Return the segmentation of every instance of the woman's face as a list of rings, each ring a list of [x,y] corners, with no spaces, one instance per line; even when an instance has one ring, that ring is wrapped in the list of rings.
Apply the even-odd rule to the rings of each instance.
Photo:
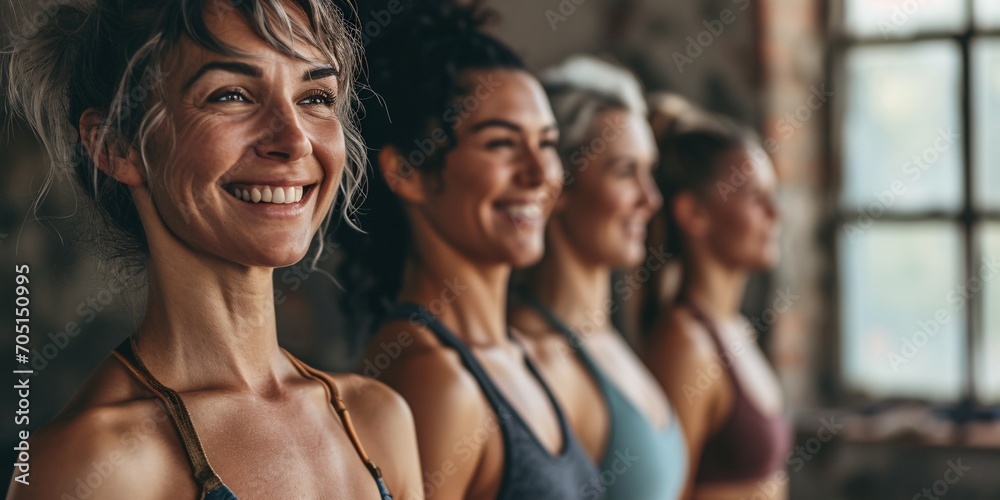
[[[517,70],[471,71],[464,79],[468,87],[465,97],[457,101],[459,106],[442,115],[454,125],[455,145],[446,153],[441,173],[426,176],[425,201],[416,207],[441,238],[472,260],[491,264],[529,265],[540,259],[544,250],[544,226],[562,186],[562,166],[555,148],[558,137],[558,130],[545,93],[536,79],[526,72]]]
[[[778,214],[774,197],[776,182],[773,165],[767,155],[761,150],[738,149],[725,154],[719,159],[725,163],[720,176],[710,189],[709,200],[706,204],[709,222],[705,237],[708,248],[727,264],[736,267],[751,269],[764,269],[773,267],[779,258],[778,235]]]
[[[583,146],[568,158],[566,185],[551,222],[552,230],[562,232],[571,246],[589,262],[614,267],[634,266],[640,263],[645,255],[646,230],[650,219],[662,205],[662,198],[652,176],[652,170],[657,161],[657,149],[649,126],[643,116],[622,109],[606,111],[598,115]]]
[[[226,56],[205,49],[186,39],[181,41],[173,56],[165,83],[166,116],[176,135],[166,126],[154,134],[148,185],[156,210],[169,232],[197,251],[247,266],[279,267],[295,263],[305,255],[313,237],[331,208],[345,164],[345,140],[333,103],[338,93],[337,70],[325,61],[318,49],[297,42],[294,46],[311,60],[305,61],[283,55],[258,38],[235,9],[219,9],[206,15],[207,27],[223,42],[252,55],[248,56]]]

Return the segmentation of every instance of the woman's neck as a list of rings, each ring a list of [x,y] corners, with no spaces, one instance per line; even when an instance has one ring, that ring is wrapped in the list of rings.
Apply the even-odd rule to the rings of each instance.
[[[704,310],[707,315],[723,319],[733,318],[739,315],[748,275],[746,270],[727,266],[703,252],[688,252],[687,260],[684,267],[682,288],[680,292],[681,298]]]
[[[607,266],[586,262],[578,252],[550,230],[550,236],[547,240],[547,251],[541,262],[527,273],[526,284],[529,291],[542,303],[571,328],[579,332],[603,330],[611,325],[610,311],[611,301],[611,269]]]
[[[178,245],[161,252],[152,251],[148,268],[149,290],[146,313],[136,338],[138,353],[149,368],[163,383],[177,390],[204,389],[247,390],[264,395],[279,389],[279,381],[290,372],[277,342],[272,276],[273,270],[269,268],[249,268],[201,255]]]
[[[417,237],[414,243],[414,249],[405,266],[401,289],[398,299],[402,302],[415,302],[425,307],[440,320],[451,327],[459,338],[471,346],[481,347],[507,344],[506,295],[511,266],[506,264],[495,264],[487,265],[474,262],[437,238],[431,241]]]

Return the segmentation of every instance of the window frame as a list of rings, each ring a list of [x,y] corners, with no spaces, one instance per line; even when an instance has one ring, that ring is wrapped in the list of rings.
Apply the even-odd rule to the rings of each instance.
[[[845,0],[824,0],[828,20],[827,33],[826,73],[833,82],[832,106],[823,132],[827,156],[830,160],[829,184],[835,187],[830,199],[830,210],[824,238],[829,244],[830,270],[829,282],[833,285],[828,298],[832,306],[825,346],[834,356],[828,356],[823,369],[827,374],[822,396],[834,404],[860,403],[869,404],[892,398],[857,397],[856,388],[849,387],[843,372],[844,309],[839,294],[844,281],[839,248],[844,225],[857,219],[858,210],[846,207],[843,202],[844,142],[842,127],[846,109],[843,93],[847,93],[846,58],[851,49],[859,47],[906,45],[929,41],[948,41],[956,44],[960,50],[959,109],[961,180],[961,198],[958,210],[899,211],[890,207],[879,218],[878,223],[917,224],[921,222],[944,222],[958,227],[960,234],[960,283],[968,283],[976,274],[983,255],[983,240],[981,231],[987,224],[1000,222],[1000,208],[976,205],[974,183],[977,167],[974,146],[979,138],[974,127],[975,111],[972,102],[974,92],[973,43],[977,40],[990,40],[1000,42],[1000,28],[979,27],[975,21],[975,0],[961,0],[967,5],[965,27],[955,31],[922,32],[896,37],[865,36],[852,33],[846,28]],[[966,300],[963,351],[962,388],[956,399],[946,404],[954,409],[949,415],[963,421],[982,408],[1000,405],[1000,401],[988,405],[979,399],[976,381],[977,362],[976,349],[985,341],[984,308],[984,294],[982,290]],[[915,398],[921,403],[940,404],[925,398]]]

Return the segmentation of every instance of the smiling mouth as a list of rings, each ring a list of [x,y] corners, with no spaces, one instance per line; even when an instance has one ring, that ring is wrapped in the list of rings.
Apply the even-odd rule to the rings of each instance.
[[[544,214],[544,211],[539,203],[517,203],[515,204],[509,204],[499,207],[501,211],[507,214],[515,220],[532,221],[540,220]]]
[[[259,185],[229,184],[224,186],[225,191],[239,200],[250,203],[287,204],[292,204],[300,202],[303,198],[316,184],[300,186],[275,186]]]

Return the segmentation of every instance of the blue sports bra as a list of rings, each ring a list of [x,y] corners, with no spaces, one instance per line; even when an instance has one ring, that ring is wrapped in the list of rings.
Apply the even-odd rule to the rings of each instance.
[[[585,349],[579,336],[534,296],[525,291],[516,290],[514,295],[537,312],[547,323],[566,337],[577,355],[594,378],[606,402],[610,421],[609,434],[604,454],[600,462],[600,469],[614,476],[612,480],[605,481],[603,475],[599,486],[606,490],[607,499],[675,499],[681,496],[688,470],[687,447],[683,432],[676,415],[671,408],[670,422],[662,428],[657,428],[612,381],[597,364]]]

